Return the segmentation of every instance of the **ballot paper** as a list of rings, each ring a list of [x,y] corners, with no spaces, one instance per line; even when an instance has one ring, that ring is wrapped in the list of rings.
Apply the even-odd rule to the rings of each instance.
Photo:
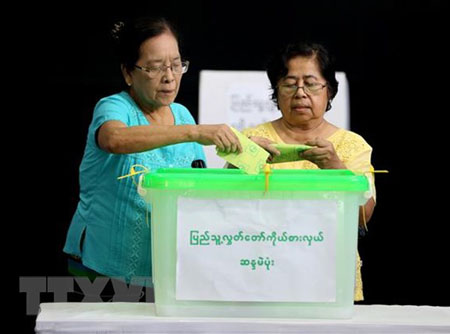
[[[278,156],[273,156],[272,161],[269,162],[273,164],[276,163],[287,162],[303,160],[299,154],[299,153],[307,150],[313,147],[311,146],[298,144],[273,144],[273,146],[279,150],[281,154]]]
[[[217,150],[217,155],[223,158],[229,163],[242,170],[248,174],[259,174],[259,173],[267,162],[267,160],[270,154],[254,142],[249,139],[237,130],[231,127],[231,128],[236,135],[240,141],[242,148],[242,152],[228,153]]]

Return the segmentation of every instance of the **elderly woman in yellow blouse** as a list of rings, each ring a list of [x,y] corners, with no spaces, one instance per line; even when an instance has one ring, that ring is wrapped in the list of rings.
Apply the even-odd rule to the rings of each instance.
[[[331,107],[332,100],[336,95],[338,88],[338,83],[335,77],[335,69],[330,55],[323,46],[315,44],[298,43],[289,45],[272,59],[268,66],[267,72],[273,91],[272,98],[280,110],[282,115],[279,119],[243,130],[244,134],[273,154],[279,153],[270,143],[299,144],[306,144],[314,147],[300,154],[300,158],[305,160],[272,164],[272,168],[287,169],[349,169],[355,171],[369,171],[371,167],[371,148],[362,137],[355,133],[337,127],[324,119],[324,115]],[[360,212],[360,225],[365,224],[370,218],[374,210],[375,200],[371,197]],[[361,273],[361,261],[358,254],[356,278],[355,301],[363,300]],[[370,176],[372,189],[374,194],[374,176]]]

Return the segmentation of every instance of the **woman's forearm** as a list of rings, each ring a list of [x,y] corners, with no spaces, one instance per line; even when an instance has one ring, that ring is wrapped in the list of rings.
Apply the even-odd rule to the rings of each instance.
[[[97,141],[100,148],[110,153],[120,154],[135,153],[149,150],[164,146],[185,142],[196,142],[202,145],[215,145],[218,149],[227,153],[238,152],[242,152],[242,148],[239,139],[229,126],[222,124],[194,125],[158,125],[136,126],[128,127],[123,123],[119,121],[108,121],[102,125],[98,131]]]
[[[116,126],[109,124],[100,129],[98,137],[98,143],[101,148],[110,153],[121,154],[137,153],[168,145],[186,142],[191,142],[196,140],[196,132],[195,125],[150,125],[126,127],[127,126]]]

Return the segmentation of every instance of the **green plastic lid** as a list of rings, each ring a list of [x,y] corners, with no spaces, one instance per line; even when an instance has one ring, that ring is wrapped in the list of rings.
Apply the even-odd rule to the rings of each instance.
[[[143,189],[187,189],[220,190],[260,191],[265,189],[265,175],[262,171],[259,175],[249,175],[238,169],[213,169],[171,168],[162,168],[144,175],[142,185]],[[269,178],[269,191],[337,191],[364,192],[369,190],[369,185],[366,177],[362,175],[355,175],[351,170],[323,170],[319,169],[315,170],[278,170],[276,169],[271,171]]]

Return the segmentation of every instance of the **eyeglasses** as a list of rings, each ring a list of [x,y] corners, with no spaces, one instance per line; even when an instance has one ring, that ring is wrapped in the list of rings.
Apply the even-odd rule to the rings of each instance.
[[[166,70],[170,68],[173,73],[178,74],[183,74],[187,72],[188,70],[189,65],[189,61],[182,61],[184,62],[179,62],[172,64],[169,66],[163,65],[159,66],[145,67],[134,65],[134,67],[143,71],[147,72],[150,77],[150,78],[154,78],[165,72]]]
[[[314,82],[306,82],[305,81],[304,86],[300,86],[293,84],[286,84],[278,85],[279,93],[285,96],[292,96],[296,94],[299,88],[302,88],[307,95],[318,95],[323,88],[327,86],[327,84],[318,83]]]

